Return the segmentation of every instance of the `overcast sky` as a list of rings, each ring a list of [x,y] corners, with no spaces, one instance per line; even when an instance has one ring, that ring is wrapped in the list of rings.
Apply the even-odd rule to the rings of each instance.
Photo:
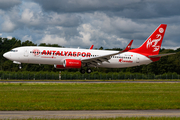
[[[10,38],[14,37],[23,41],[29,40],[37,44],[43,43],[58,44],[62,46],[76,48],[76,47],[85,48],[89,48],[93,43],[96,48],[102,47],[107,48],[124,48],[130,41],[132,38],[134,41],[132,47],[139,47],[156,28],[161,24],[167,24],[167,28],[162,45],[163,48],[171,48],[175,49],[180,47],[180,0],[0,0],[0,37],[6,38]]]

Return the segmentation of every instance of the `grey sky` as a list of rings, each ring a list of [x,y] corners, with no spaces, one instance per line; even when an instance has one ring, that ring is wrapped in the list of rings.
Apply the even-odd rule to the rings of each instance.
[[[162,47],[167,48],[171,48],[175,49],[180,47],[180,41],[179,43],[180,33],[180,6],[180,0],[124,0],[58,0],[0,0],[0,36],[9,38],[14,37],[23,41],[30,40],[36,44],[45,43],[58,44],[62,46],[77,48],[75,47],[87,48],[94,44],[96,49],[102,46],[105,48],[124,48],[132,38],[134,41],[132,47],[134,48],[140,46],[153,31],[162,23],[164,23],[168,25],[162,46]]]

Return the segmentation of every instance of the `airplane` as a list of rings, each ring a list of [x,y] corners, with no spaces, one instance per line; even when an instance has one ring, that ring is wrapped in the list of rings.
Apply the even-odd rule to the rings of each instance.
[[[4,57],[10,60],[14,63],[19,64],[19,68],[21,69],[21,63],[43,64],[47,64],[54,65],[55,68],[59,69],[63,69],[78,68],[83,75],[86,71],[87,73],[91,73],[93,71],[89,68],[92,67],[96,67],[117,68],[121,68],[137,66],[146,64],[146,65],[159,60],[161,57],[174,54],[176,53],[159,54],[159,53],[167,25],[165,24],[160,24],[157,28],[148,38],[139,48],[131,49],[130,48],[132,44],[133,40],[129,43],[127,47],[122,51],[99,50],[94,50],[93,51],[92,46],[88,49],[63,48],[53,47],[31,46],[19,47],[15,48],[10,51],[3,54]],[[87,69],[86,70],[82,67],[87,67]]]

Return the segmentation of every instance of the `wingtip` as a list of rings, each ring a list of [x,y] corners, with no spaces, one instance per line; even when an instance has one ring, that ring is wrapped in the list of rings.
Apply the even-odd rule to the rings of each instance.
[[[128,49],[129,51],[133,42],[133,40],[131,40],[129,44],[127,46],[123,51],[124,52],[128,51]]]
[[[95,45],[90,45],[92,46],[88,49],[93,49],[93,46]]]

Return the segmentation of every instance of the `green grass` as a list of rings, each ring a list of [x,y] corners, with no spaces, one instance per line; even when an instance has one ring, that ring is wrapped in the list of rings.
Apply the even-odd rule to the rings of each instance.
[[[99,84],[91,83],[44,83],[46,84],[38,83],[20,83],[16,84],[10,83],[0,83],[0,110],[121,110],[132,110],[134,109],[138,110],[149,109],[180,109],[180,83],[97,83]]]

